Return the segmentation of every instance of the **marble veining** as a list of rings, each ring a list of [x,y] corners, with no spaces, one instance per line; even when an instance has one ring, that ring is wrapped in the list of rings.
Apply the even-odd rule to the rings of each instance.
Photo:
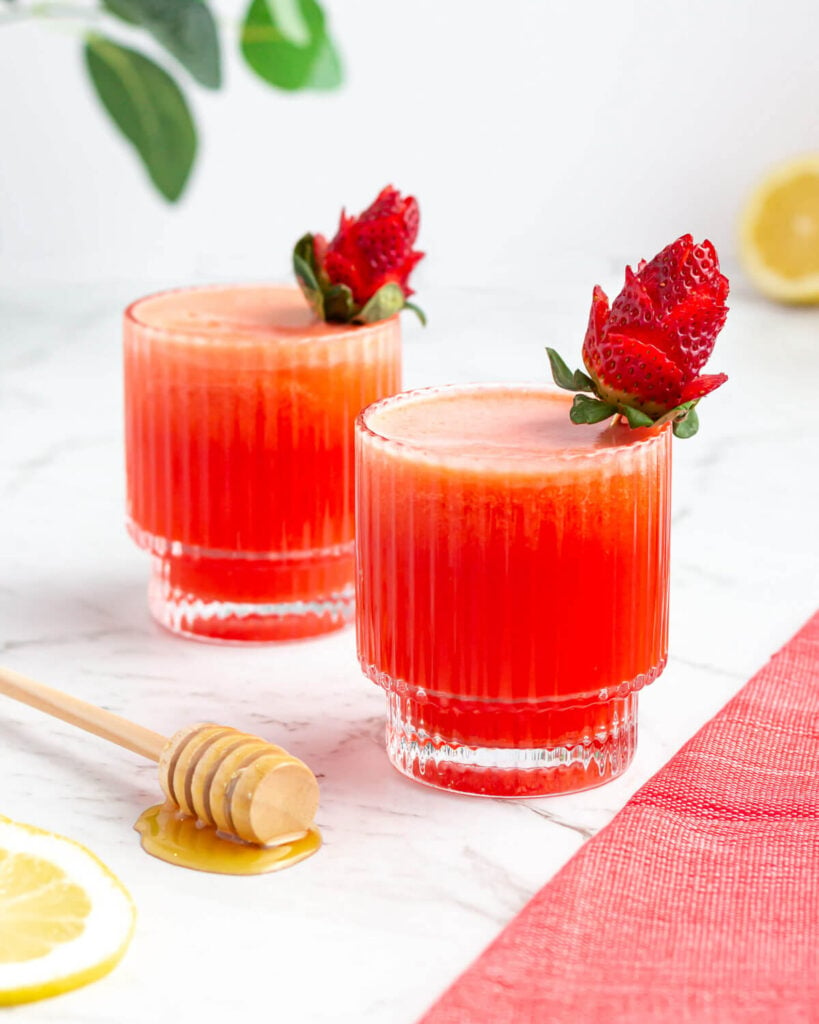
[[[359,673],[353,631],[266,648],[217,648],[180,640],[159,629],[146,614],[147,559],[125,534],[119,339],[121,309],[131,298],[168,282],[137,281],[111,286],[0,289],[0,655],[6,664],[168,734],[194,720],[215,720],[277,739],[312,766],[322,783],[319,823],[327,842],[321,854],[286,873],[249,879],[197,875],[152,860],[142,852],[131,824],[159,794],[155,768],[124,751],[0,698],[0,813],[72,836],[90,845],[126,881],[140,909],[136,938],[124,963],[102,983],[16,1012],[28,1024],[134,1024],[160,1019],[216,1021],[275,1007],[275,1015],[314,1024],[410,1024],[519,909],[736,690],[797,629],[819,603],[819,554],[814,534],[819,512],[817,385],[819,381],[819,312],[777,309],[738,291],[712,367],[730,374],[730,384],[702,404],[700,436],[675,445],[671,658],[662,679],[641,693],[637,758],[625,775],[598,790],[523,803],[459,797],[414,785],[389,767],[383,748],[384,696]],[[406,385],[547,379],[546,343],[579,356],[590,291],[551,280],[537,297],[499,290],[424,293],[431,324],[425,332],[405,318]],[[192,976],[208,984],[179,984]]]

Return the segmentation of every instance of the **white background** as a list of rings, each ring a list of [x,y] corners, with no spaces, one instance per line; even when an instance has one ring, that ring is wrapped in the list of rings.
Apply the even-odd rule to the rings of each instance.
[[[772,161],[818,147],[819,8],[808,0],[687,0],[682,4],[653,0],[412,0],[326,0],[325,4],[349,73],[341,93],[282,95],[253,76],[237,57],[236,31],[244,3],[214,3],[225,26],[226,90],[215,95],[199,88],[180,73],[201,130],[202,146],[194,178],[178,209],[154,196],[126,143],[116,136],[85,80],[79,22],[0,25],[0,280],[147,278],[169,285],[195,280],[287,277],[291,243],[306,229],[333,231],[341,204],[358,211],[388,180],[420,197],[423,213],[422,246],[430,252],[418,282],[541,289],[545,278],[618,285],[623,263],[650,255],[684,230],[714,239],[729,270],[733,264],[736,215],[747,190]],[[112,20],[104,29],[147,50],[151,46]]]

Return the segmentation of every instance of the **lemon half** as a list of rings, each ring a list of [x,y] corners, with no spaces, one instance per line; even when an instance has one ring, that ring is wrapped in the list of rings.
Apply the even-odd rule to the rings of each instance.
[[[131,939],[135,922],[135,907],[126,889],[104,864],[83,846],[69,839],[0,817],[0,1006],[38,1000],[82,986],[107,974],[120,961]]]
[[[752,280],[765,295],[779,301],[802,304],[819,303],[819,154],[797,158],[775,168],[755,190],[743,211],[740,228],[740,254],[746,270]]]

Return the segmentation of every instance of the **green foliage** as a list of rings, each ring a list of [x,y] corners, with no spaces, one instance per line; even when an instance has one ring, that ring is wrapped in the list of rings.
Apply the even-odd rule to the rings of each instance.
[[[347,285],[337,284],[329,286],[323,294],[324,318],[329,322],[349,323],[355,315],[356,306],[351,290]]]
[[[174,201],[179,198],[190,175],[197,149],[197,135],[191,114],[182,92],[167,72],[142,54],[99,35],[92,35],[86,40],[85,49],[86,66],[100,100],[118,128],[133,145],[143,162],[154,185],[167,200]]]
[[[84,50],[85,62],[94,90],[115,125],[135,149],[156,189],[170,202],[177,202],[187,185],[197,152],[197,133],[185,94],[173,75],[147,55],[99,33],[87,35]],[[317,0],[252,0],[245,15],[241,36],[241,52],[249,68],[270,85],[289,92],[305,89],[333,90],[344,81],[341,60],[326,25],[325,15]],[[204,0],[100,0],[103,12],[150,37],[200,85],[213,91],[223,86],[219,33],[210,5]],[[41,3],[30,9],[37,16],[61,18],[61,4]],[[345,306],[345,298],[336,296],[337,304]],[[88,7],[91,18],[99,9]]]
[[[621,411],[632,428],[645,427],[652,426],[654,422],[650,416],[640,410],[630,406],[622,406]]]
[[[572,372],[559,354],[554,349],[547,347],[546,351],[549,359],[554,382],[563,389],[574,392],[581,391],[594,391],[594,383],[586,374],[579,370]]]
[[[325,319],[325,313],[324,294],[319,279],[319,274],[315,259],[313,234],[307,233],[298,240],[293,249],[293,269],[298,283],[305,297],[319,319]]]
[[[166,50],[180,62],[196,81],[209,89],[218,89],[221,84],[221,70],[219,40],[215,22],[208,5],[197,0],[102,0],[104,7],[115,16],[133,25],[142,27]]]
[[[405,305],[405,297],[402,289],[397,283],[386,283],[376,291],[355,317],[355,321],[361,323],[372,323],[390,318],[400,311]]]
[[[324,13],[316,0],[252,0],[245,17],[241,37],[241,52],[247,64],[262,79],[279,88],[290,91],[302,89],[334,89],[342,83],[342,71],[340,58],[327,31]]]
[[[600,422],[614,415],[617,411],[616,407],[582,394],[576,394],[570,413],[570,420],[576,424],[592,424]]]
[[[675,420],[672,428],[675,436],[682,439],[686,439],[692,437],[698,432],[699,426],[699,420],[696,408],[692,405],[680,420]]]

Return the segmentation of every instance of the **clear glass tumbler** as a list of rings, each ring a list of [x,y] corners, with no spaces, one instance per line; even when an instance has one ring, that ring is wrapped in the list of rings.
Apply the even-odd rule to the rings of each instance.
[[[179,634],[224,642],[265,641],[309,636],[338,628],[353,617],[354,593],[353,427],[356,414],[366,405],[400,388],[401,337],[398,317],[367,326],[332,325],[316,320],[297,288],[230,286],[171,291],[141,299],[126,309],[124,324],[128,528],[135,541],[153,555],[148,607],[162,625]]]
[[[669,427],[633,430],[621,422],[576,426],[569,421],[570,398],[541,388],[478,385],[408,391],[365,409],[357,420],[357,642],[362,670],[387,692],[387,752],[394,766],[411,778],[440,788],[493,796],[526,797],[593,787],[624,772],[634,753],[637,733],[637,691],[660,675],[667,657],[671,442]]]

